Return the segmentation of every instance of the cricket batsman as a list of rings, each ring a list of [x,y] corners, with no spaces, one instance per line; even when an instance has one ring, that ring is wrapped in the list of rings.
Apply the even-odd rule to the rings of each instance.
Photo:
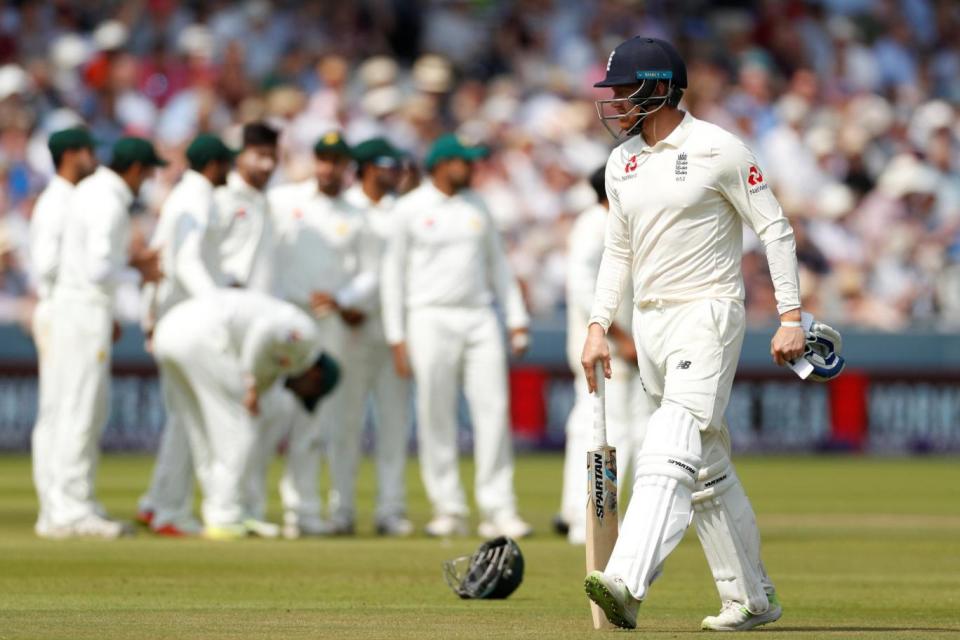
[[[385,335],[392,348],[395,367],[402,377],[415,376],[419,454],[423,482],[435,516],[426,526],[426,534],[441,537],[465,534],[468,509],[458,470],[457,423],[458,390],[462,385],[468,404],[474,433],[476,468],[476,499],[482,518],[478,535],[487,538],[502,536],[517,538],[531,534],[531,526],[519,517],[513,485],[513,454],[508,419],[507,357],[500,326],[493,305],[495,299],[503,306],[513,354],[522,354],[528,345],[528,317],[517,282],[510,267],[490,213],[478,195],[469,189],[474,161],[485,155],[485,149],[464,145],[454,134],[443,135],[434,142],[424,162],[430,176],[418,187],[398,200],[396,208],[397,223],[380,276]]]
[[[144,290],[147,307],[143,324],[148,341],[157,322],[174,306],[187,299],[213,290],[222,284],[217,243],[208,230],[215,222],[214,189],[224,185],[235,155],[218,136],[202,133],[192,141],[186,151],[189,168],[172,190],[163,206],[151,245],[160,251],[163,281]],[[138,518],[158,534],[175,537],[200,534],[200,525],[192,517],[194,464],[203,465],[208,461],[191,460],[189,442],[179,415],[182,410],[169,393],[164,393],[166,420],[150,487],[138,506]],[[168,385],[161,379],[161,388],[166,389]]]
[[[157,325],[154,337],[154,351],[170,395],[174,399],[193,451],[208,463],[197,471],[203,495],[202,512],[206,538],[231,541],[255,533],[248,524],[247,495],[248,481],[261,438],[260,399],[282,378],[286,378],[285,386],[311,409],[334,382],[325,377],[320,344],[313,320],[296,307],[256,291],[235,288],[214,290],[185,301],[170,310]]]
[[[606,570],[589,573],[584,584],[588,595],[617,627],[635,628],[638,608],[692,519],[724,605],[718,615],[705,618],[701,628],[713,630],[744,630],[779,620],[782,609],[760,557],[760,541],[754,514],[730,460],[730,440],[724,418],[744,334],[744,287],[741,274],[742,224],[750,225],[764,244],[782,324],[771,341],[771,354],[778,365],[802,356],[806,345],[801,320],[796,249],[793,233],[752,152],[736,136],[677,109],[687,82],[685,63],[672,45],[659,39],[635,37],[619,45],[608,58],[605,78],[594,86],[612,89],[613,97],[596,103],[603,124],[624,142],[611,153],[606,170],[606,188],[610,204],[604,251],[581,362],[591,391],[595,390],[594,365],[602,362],[605,377],[611,378],[611,355],[606,336],[620,302],[624,283],[632,276],[635,310],[633,326],[642,383],[654,405],[638,457],[633,495]]]
[[[362,342],[356,363],[361,369],[364,396],[372,396],[375,415],[376,436],[377,502],[375,517],[375,530],[381,535],[404,537],[414,533],[413,524],[406,516],[405,464],[411,424],[409,380],[398,375],[393,365],[392,353],[384,335],[379,299],[376,294],[369,317],[362,327]],[[387,247],[395,225],[393,210],[396,200],[394,196],[399,180],[402,153],[383,138],[376,137],[356,145],[353,150],[359,181],[345,192],[344,197],[349,203],[365,212],[368,229],[376,243],[374,274],[380,275],[380,257]]]
[[[129,136],[114,143],[110,165],[97,170],[78,184],[70,201],[62,240],[61,261],[54,292],[51,366],[59,395],[55,425],[56,442],[49,498],[50,505],[49,522],[54,537],[85,536],[116,538],[126,533],[126,525],[105,517],[102,506],[96,501],[94,485],[100,436],[107,421],[111,363],[111,344],[119,329],[113,318],[114,290],[119,281],[131,277],[131,266],[143,282],[156,282],[161,275],[156,250],[143,250],[130,255],[130,209],[140,188],[157,167],[166,165],[148,140]]]
[[[54,314],[51,297],[59,269],[61,242],[65,218],[75,186],[95,170],[97,163],[94,153],[94,140],[87,129],[78,127],[55,132],[49,138],[48,145],[56,172],[36,202],[30,222],[30,253],[33,271],[37,279],[38,302],[35,308],[32,323],[32,331],[38,354],[38,412],[32,435],[33,476],[39,504],[39,512],[34,531],[43,538],[50,535],[49,517],[50,507],[48,494],[54,472],[54,451],[58,438],[54,429],[59,391],[53,384],[54,374],[50,367],[52,322]]]
[[[574,544],[584,544],[586,535],[583,487],[583,455],[590,447],[590,428],[593,410],[580,359],[594,297],[596,282],[604,247],[604,234],[609,207],[605,187],[605,167],[601,167],[590,176],[590,182],[597,196],[597,203],[580,213],[568,236],[567,303],[567,359],[575,376],[576,401],[567,422],[561,513],[564,522],[569,527],[568,540]],[[606,386],[606,409],[610,443],[617,448],[619,496],[628,495],[623,486],[631,476],[633,456],[642,440],[646,418],[652,412],[651,403],[643,392],[637,367],[637,354],[632,335],[632,293],[629,278],[624,283],[623,298],[608,332],[613,343],[611,362],[613,377]]]
[[[301,414],[294,419],[287,450],[287,470],[280,485],[285,510],[284,535],[291,538],[315,535],[352,535],[355,530],[355,495],[365,404],[365,396],[359,360],[363,341],[362,327],[366,322],[376,290],[376,246],[368,232],[363,211],[349,204],[343,196],[344,182],[353,152],[338,131],[324,134],[314,145],[315,177],[309,181],[278,187],[270,191],[270,202],[278,231],[277,260],[280,275],[278,282],[280,295],[314,317],[323,347],[341,364],[342,378],[338,388],[313,416]],[[328,522],[321,518],[321,502],[317,489],[321,448],[321,438],[328,437],[331,487]]]

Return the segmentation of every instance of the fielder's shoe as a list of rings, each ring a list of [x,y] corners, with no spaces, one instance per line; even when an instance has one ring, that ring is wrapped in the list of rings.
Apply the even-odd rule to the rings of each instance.
[[[412,522],[403,516],[389,516],[391,517],[382,518],[377,521],[375,526],[376,532],[379,536],[396,537],[409,537],[414,533],[415,528]]]
[[[236,524],[228,524],[222,525],[206,526],[203,531],[203,537],[210,540],[223,541],[232,541],[246,538],[250,533],[247,527],[243,524],[238,523]]]
[[[464,517],[453,515],[442,514],[434,517],[425,527],[425,532],[428,536],[441,538],[467,535],[467,525]]]
[[[331,530],[328,524],[319,519],[308,519],[310,520],[289,521],[284,524],[282,530],[282,537],[291,540],[306,537],[323,537],[331,535]]]
[[[328,535],[335,536],[353,536],[356,532],[355,522],[351,519],[343,519],[334,517],[329,519],[327,526],[329,531]]]
[[[249,534],[257,537],[271,539],[279,538],[281,534],[281,527],[277,524],[264,521],[254,518],[248,518],[243,520],[242,524],[247,530]]]
[[[532,526],[515,514],[502,514],[481,523],[478,528],[478,533],[481,537],[489,539],[504,536],[516,539],[525,538],[533,533]]]
[[[782,615],[782,607],[777,595],[768,593],[769,606],[766,612],[759,614],[753,614],[741,603],[730,601],[724,603],[718,615],[705,617],[701,624],[701,630],[724,631],[746,631],[762,625],[777,621]]]
[[[149,509],[138,511],[135,517],[135,521],[139,524],[149,527],[152,523],[155,515],[154,511]]]
[[[570,529],[570,525],[564,517],[560,514],[556,514],[552,520],[552,526],[554,533],[560,536],[564,536],[568,535]]]
[[[621,579],[610,577],[599,571],[592,571],[587,575],[584,585],[587,595],[603,612],[610,623],[622,628],[631,629],[636,627],[637,614],[641,603],[633,597]]]
[[[203,527],[195,519],[189,518],[156,526],[151,525],[151,531],[157,535],[167,537],[190,537],[202,535]]]
[[[83,537],[95,537],[107,539],[115,539],[134,534],[133,528],[129,524],[122,522],[113,520],[94,513],[87,516],[73,523],[70,527],[70,536]]]

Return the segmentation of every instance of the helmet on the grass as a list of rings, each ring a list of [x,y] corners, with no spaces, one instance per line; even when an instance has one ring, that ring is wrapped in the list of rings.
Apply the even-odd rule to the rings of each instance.
[[[524,561],[519,547],[513,539],[501,536],[483,543],[474,554],[448,560],[443,563],[444,576],[449,586],[461,599],[504,599],[513,593],[523,581]]]

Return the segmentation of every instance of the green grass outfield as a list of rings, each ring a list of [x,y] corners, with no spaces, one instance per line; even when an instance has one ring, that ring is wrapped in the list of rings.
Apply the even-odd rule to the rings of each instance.
[[[0,455],[0,638],[135,638],[191,640],[198,638],[408,638],[420,640],[439,638],[595,638],[582,588],[583,552],[549,533],[549,522],[559,500],[560,457],[524,456],[519,459],[517,479],[522,511],[537,526],[538,536],[521,543],[528,563],[525,583],[513,597],[503,602],[460,601],[447,588],[439,571],[442,559],[472,551],[479,539],[445,542],[421,538],[394,542],[371,537],[372,469],[365,465],[361,487],[361,536],[352,539],[221,543],[160,539],[144,534],[123,541],[40,541],[31,534],[35,504],[27,457]],[[738,468],[760,518],[766,564],[778,586],[785,609],[783,620],[760,633],[765,638],[960,638],[960,459],[742,458]],[[698,633],[699,619],[718,610],[715,591],[695,536],[691,531],[672,557],[641,612],[638,637],[687,637]],[[148,481],[150,458],[111,455],[102,462],[99,494],[115,516],[132,517],[136,496]],[[420,527],[429,516],[415,466],[410,465],[411,515]]]

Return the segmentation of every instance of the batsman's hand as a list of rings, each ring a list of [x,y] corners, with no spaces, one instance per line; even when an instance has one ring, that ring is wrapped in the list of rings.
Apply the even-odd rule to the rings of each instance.
[[[130,258],[129,264],[140,273],[143,283],[159,282],[163,275],[160,265],[160,249],[141,248],[133,251]]]
[[[245,383],[246,386],[243,401],[243,405],[250,415],[255,416],[259,416],[259,399],[258,392],[256,388],[255,380],[251,376],[247,376]]]
[[[317,318],[322,318],[338,310],[338,305],[333,295],[327,292],[312,292],[310,299],[310,306]]]
[[[604,377],[608,379],[612,378],[611,361],[611,355],[603,327],[595,322],[588,326],[588,333],[581,356],[581,363],[584,369],[590,393],[595,393],[597,389],[597,382],[595,378],[595,364],[600,361],[603,365]]]
[[[629,332],[622,329],[617,324],[612,324],[608,330],[608,335],[615,345],[618,357],[635,368],[638,368],[638,355],[635,343],[632,336]]]
[[[805,353],[805,333],[802,327],[785,327],[781,326],[772,338],[770,351],[774,361],[778,365],[783,365],[800,357]]]
[[[412,373],[411,370],[405,342],[402,342],[391,345],[394,365],[397,375],[403,378],[410,378]]]

